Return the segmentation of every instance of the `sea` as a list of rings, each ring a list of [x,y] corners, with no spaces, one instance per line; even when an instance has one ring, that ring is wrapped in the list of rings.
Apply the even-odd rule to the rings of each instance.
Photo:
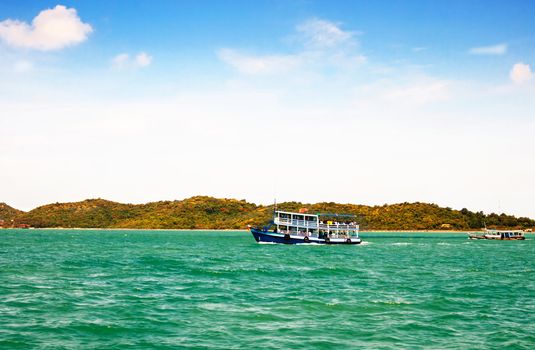
[[[357,246],[283,245],[257,244],[249,232],[241,231],[75,230],[36,230],[0,230],[0,349],[535,349],[535,236],[529,235],[526,241],[497,241],[469,240],[464,233],[360,233],[364,243]]]

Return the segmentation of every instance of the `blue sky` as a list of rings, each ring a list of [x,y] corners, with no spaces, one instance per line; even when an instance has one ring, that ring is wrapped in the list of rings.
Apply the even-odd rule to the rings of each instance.
[[[197,194],[242,198],[259,203],[270,203],[275,195],[279,200],[330,201],[373,204],[413,201],[426,201],[456,208],[505,212],[534,217],[535,148],[531,140],[535,132],[535,89],[532,69],[535,64],[535,4],[531,1],[142,1],[3,1],[0,5],[0,150],[2,192],[0,200],[25,210],[49,202],[99,197],[134,203],[165,199],[178,199]]]

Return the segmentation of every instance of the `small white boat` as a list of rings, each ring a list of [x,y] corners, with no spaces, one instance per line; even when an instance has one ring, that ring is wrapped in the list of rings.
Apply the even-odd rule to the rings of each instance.
[[[482,234],[473,233],[469,233],[469,239],[478,239],[499,240],[525,240],[524,233],[522,230],[505,230],[489,229],[485,229],[484,233]]]

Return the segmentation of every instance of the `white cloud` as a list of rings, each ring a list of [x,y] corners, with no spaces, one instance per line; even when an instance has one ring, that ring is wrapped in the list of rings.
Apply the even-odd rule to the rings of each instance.
[[[354,33],[342,30],[338,24],[330,21],[318,19],[311,19],[301,24],[296,27],[297,31],[303,35],[305,40],[306,45],[314,47],[332,47],[342,43],[346,43],[353,39]]]
[[[24,73],[29,72],[33,70],[33,63],[29,61],[23,60],[22,61],[18,61],[14,63],[13,68],[15,72],[20,73]]]
[[[112,63],[115,68],[117,68],[121,69],[126,67],[128,63],[129,59],[129,55],[125,53],[122,53],[117,55],[112,59]]]
[[[359,114],[379,115],[383,118],[397,118],[403,115],[407,120],[413,117],[425,109],[428,110],[440,106],[441,102],[453,99],[459,95],[460,91],[464,91],[460,82],[453,81],[427,76],[409,76],[404,78],[389,80],[382,80],[366,85],[357,86],[354,90],[354,108],[359,111]]]
[[[449,90],[450,83],[448,81],[435,79],[432,79],[427,81],[419,81],[408,85],[395,87],[387,90],[384,95],[385,98],[392,101],[396,101],[401,104],[421,105],[448,99],[450,93]]]
[[[26,48],[46,51],[51,50],[57,50],[69,46],[78,44],[86,40],[88,35],[93,31],[91,25],[82,22],[78,16],[75,8],[68,8],[58,4],[55,8],[41,11],[33,20],[31,24],[21,21],[8,19],[0,22],[0,38],[9,45],[15,47]]]
[[[279,73],[287,71],[299,65],[301,60],[298,56],[292,55],[277,55],[255,56],[245,55],[238,52],[235,50],[226,48],[218,51],[217,53],[219,58],[226,63],[243,73],[250,74],[262,74]]]
[[[247,54],[240,50],[229,48],[224,48],[217,51],[218,58],[244,74],[261,75],[285,73],[299,69],[301,73],[317,76],[317,72],[333,72],[351,69],[367,62],[367,57],[355,51],[356,42],[353,37],[355,33],[342,30],[336,23],[325,20],[317,19],[311,19],[296,26],[296,32],[290,38],[297,43],[298,51],[293,53],[280,53],[261,55]]]
[[[141,67],[145,67],[151,64],[152,60],[152,56],[151,56],[144,52],[141,52],[136,56],[134,61],[137,66]]]
[[[471,48],[469,51],[470,54],[481,55],[502,55],[506,53],[507,51],[507,44],[503,43],[499,44],[490,46],[478,47]]]
[[[508,169],[523,159],[532,159],[535,155],[529,136],[535,131],[535,124],[513,123],[507,107],[495,125],[489,122],[485,108],[493,109],[495,97],[474,101],[472,109],[457,103],[448,103],[433,110],[408,108],[391,100],[377,99],[375,108],[367,111],[340,103],[330,104],[326,99],[307,94],[305,103],[293,104],[301,91],[289,90],[286,96],[266,93],[265,88],[257,89],[246,86],[236,89],[219,86],[178,93],[177,98],[141,99],[135,102],[81,103],[75,99],[55,102],[10,104],[3,115],[10,127],[0,130],[0,162],[13,165],[0,173],[8,203],[27,201],[28,209],[43,203],[95,196],[128,202],[181,198],[197,194],[244,198],[250,201],[269,203],[275,194],[279,200],[328,201],[380,204],[385,202],[430,201],[457,208],[467,207],[486,211],[495,210],[496,198],[500,198],[505,211],[532,216],[532,200],[535,190],[530,184],[535,173],[535,166],[526,162],[522,172],[495,171],[482,181],[480,176],[464,169],[486,169],[489,163],[499,161]],[[313,157],[323,164],[344,164],[346,172],[312,172],[305,177],[299,172],[285,171],[295,166],[295,157],[277,157],[277,171],[250,176],[242,168],[254,166],[256,160],[273,158],[273,144],[285,144],[285,150],[305,150],[302,157]],[[442,85],[429,77],[384,84],[387,90],[431,91],[432,96]],[[244,134],[270,138],[271,143],[256,142],[244,147]],[[522,104],[524,113],[529,116],[533,103]],[[493,184],[500,184],[497,191],[489,195],[488,188]],[[445,121],[437,123],[437,115],[431,112],[440,112]],[[402,100],[406,93],[393,93],[395,99]],[[372,98],[381,92],[377,89],[365,97]],[[147,161],[146,167],[139,167],[139,158]],[[220,169],[219,176],[213,177],[213,167]],[[42,176],[34,176],[36,168],[41,168]],[[22,189],[16,185],[21,182],[30,184]],[[391,112],[392,118],[385,118],[384,112]],[[412,88],[413,83],[428,88]],[[27,152],[29,141],[34,152]],[[188,186],[176,186],[177,181]],[[67,171],[62,165],[69,163]]]
[[[152,61],[152,56],[151,56],[144,52],[140,52],[134,57],[130,57],[129,53],[121,53],[112,58],[112,66],[117,69],[140,68],[146,67],[150,65]]]
[[[514,83],[519,84],[525,83],[531,79],[533,74],[532,72],[529,64],[525,64],[520,62],[521,63],[516,63],[512,68],[510,72],[510,78]]]

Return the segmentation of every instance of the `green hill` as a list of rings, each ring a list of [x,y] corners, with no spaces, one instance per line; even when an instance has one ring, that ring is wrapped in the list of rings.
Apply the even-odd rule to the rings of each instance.
[[[14,219],[23,213],[23,212],[12,207],[4,203],[0,203],[0,221],[4,221],[5,223],[9,223]]]
[[[137,205],[120,203],[99,199],[91,199],[79,202],[50,204],[36,208],[28,212],[21,212],[4,204],[0,206],[0,214],[6,212],[6,217],[15,219],[15,224],[28,224],[35,227],[96,228],[186,229],[243,229],[250,225],[260,225],[269,222],[274,206],[263,206],[236,199],[221,199],[204,196],[197,196],[178,201],[163,201]],[[305,204],[297,202],[288,202],[277,205],[280,210],[296,211],[307,207],[310,213],[325,212],[356,214],[359,218],[363,229],[390,230],[437,230],[441,229],[466,230],[481,229],[486,222],[487,227],[510,228],[535,228],[535,220],[502,214],[492,214],[486,215],[481,212],[472,212],[466,209],[458,210],[440,207],[434,204],[420,203],[406,203],[378,206],[369,206],[350,204],[325,203]]]
[[[81,202],[63,203],[55,203],[42,206],[22,214],[15,219],[18,224],[24,223],[36,227],[60,227],[101,228],[114,227],[118,222],[135,216],[137,207],[136,205],[118,203],[101,199],[89,199]]]

